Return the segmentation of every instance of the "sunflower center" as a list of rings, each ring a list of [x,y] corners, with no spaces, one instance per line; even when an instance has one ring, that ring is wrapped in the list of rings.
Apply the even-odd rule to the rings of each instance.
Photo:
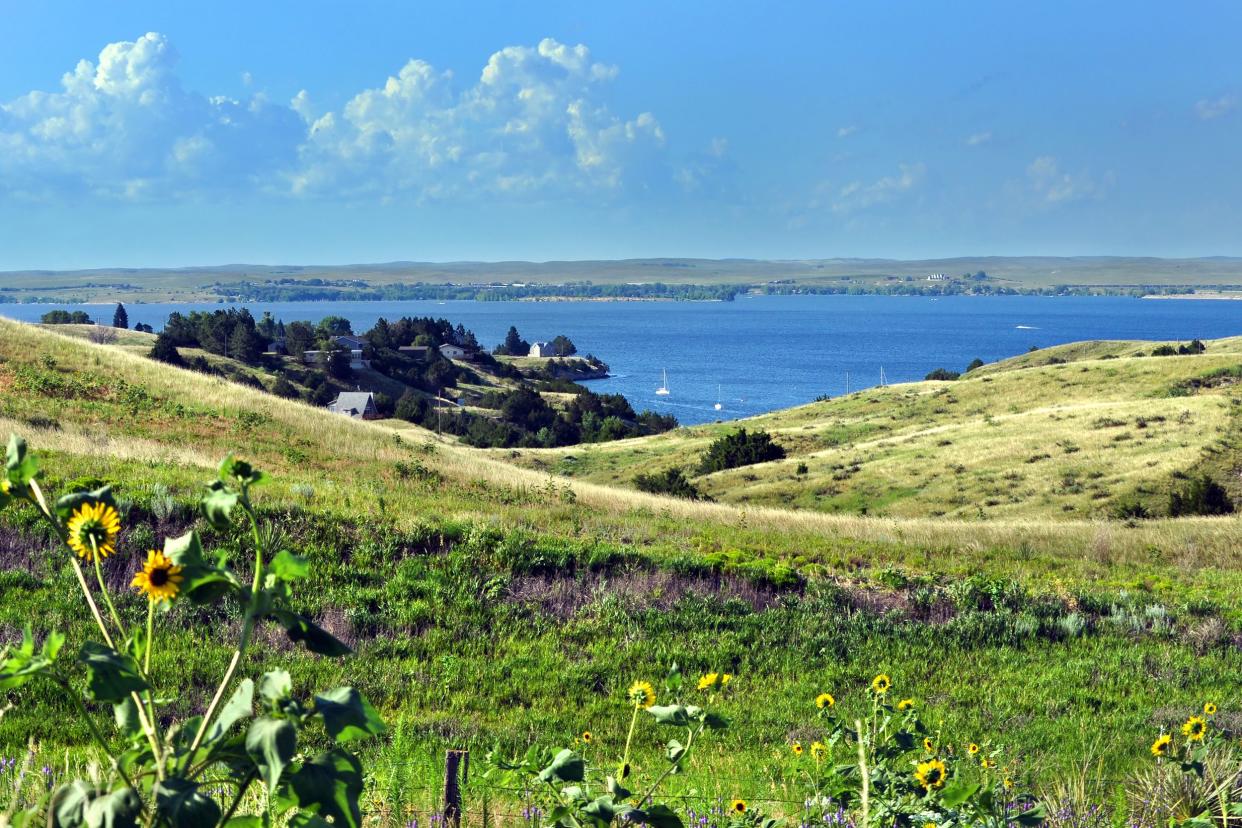
[[[160,587],[166,585],[169,581],[169,573],[167,569],[157,568],[151,571],[148,577],[150,584],[155,587]]]

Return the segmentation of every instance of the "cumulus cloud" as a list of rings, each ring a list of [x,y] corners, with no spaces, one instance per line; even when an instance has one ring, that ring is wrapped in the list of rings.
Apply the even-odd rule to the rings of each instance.
[[[972,147],[980,146],[989,143],[992,139],[992,133],[989,131],[974,133],[967,137],[966,141],[966,145]]]
[[[1028,166],[1026,171],[1029,185],[1039,199],[1048,204],[1058,204],[1103,197],[1109,183],[1108,177],[1101,183],[1085,172],[1072,174],[1061,169],[1059,161],[1054,156],[1045,155],[1034,159]]]
[[[860,128],[856,125],[848,125],[838,128],[837,133],[836,132],[838,138],[845,138],[857,132]]]
[[[1200,100],[1195,105],[1195,112],[1201,120],[1212,120],[1224,116],[1237,109],[1242,100],[1235,94],[1226,94],[1217,98]]]
[[[54,92],[33,92],[0,106],[0,192],[38,197],[74,190],[115,197],[181,196],[226,189],[308,195],[435,199],[440,197],[606,193],[652,188],[673,182],[663,129],[652,112],[616,116],[603,101],[605,88],[618,74],[617,67],[594,60],[586,46],[562,44],[549,38],[533,46],[508,46],[492,54],[475,80],[464,85],[422,60],[410,60],[380,86],[362,90],[336,110],[319,110],[306,90],[287,104],[271,103],[260,93],[243,100],[206,96],[183,89],[176,75],[176,52],[162,35],[152,32],[134,41],[106,45],[96,62],[82,60]]]
[[[925,176],[926,168],[922,163],[906,164],[899,164],[898,174],[881,177],[873,182],[854,181],[840,188],[831,202],[832,210],[837,213],[851,213],[889,203],[904,196],[919,186]]]

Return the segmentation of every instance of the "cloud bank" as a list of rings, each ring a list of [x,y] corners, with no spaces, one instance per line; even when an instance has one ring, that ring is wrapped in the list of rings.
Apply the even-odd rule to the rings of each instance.
[[[603,101],[605,87],[618,75],[618,68],[593,60],[587,47],[545,39],[535,46],[510,46],[493,53],[475,81],[461,88],[450,74],[413,59],[380,86],[360,91],[338,109],[317,110],[309,93],[303,92],[285,105],[256,94],[245,100],[206,96],[183,88],[176,73],[177,53],[164,36],[150,32],[134,41],[107,44],[94,62],[84,59],[62,77],[58,92],[35,91],[0,105],[0,194],[34,199],[80,195],[125,199],[259,192],[304,196],[376,198],[555,197],[657,190],[685,177],[668,156],[664,132],[654,114],[615,115]]]

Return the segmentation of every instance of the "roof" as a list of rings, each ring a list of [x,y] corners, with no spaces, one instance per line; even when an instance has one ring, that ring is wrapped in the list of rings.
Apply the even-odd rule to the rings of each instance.
[[[355,348],[360,348],[366,345],[366,340],[360,337],[352,335],[339,335],[331,337],[333,341],[340,344],[347,344],[352,346]]]
[[[341,392],[331,407],[338,412],[346,412],[351,410],[364,413],[368,408],[374,406],[373,396],[372,392]]]

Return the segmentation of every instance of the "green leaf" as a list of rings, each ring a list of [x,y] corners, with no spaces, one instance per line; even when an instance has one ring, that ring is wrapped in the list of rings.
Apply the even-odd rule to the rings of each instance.
[[[683,828],[683,824],[679,816],[667,806],[662,804],[657,804],[641,812],[641,821],[652,828]]]
[[[588,803],[581,811],[588,816],[600,820],[603,824],[610,825],[620,810],[630,810],[628,806],[619,805],[609,796],[602,796]]]
[[[115,508],[116,504],[112,494],[111,486],[106,486],[87,492],[83,491],[70,493],[58,498],[53,505],[53,512],[63,521],[68,520],[75,511],[85,504],[102,503]]]
[[[296,750],[297,733],[292,723],[287,720],[268,717],[264,716],[254,720],[248,731],[246,741],[246,750],[260,770],[269,791],[275,791],[284,770],[290,763]]]
[[[224,824],[224,828],[264,828],[265,824],[265,820],[257,816],[247,815],[242,816],[235,816],[231,818]]]
[[[681,688],[683,681],[683,677],[678,664],[674,662],[665,678],[665,688],[671,693],[676,694]]]
[[[219,481],[226,485],[234,484],[243,488],[262,482],[265,478],[265,474],[254,468],[249,462],[235,459],[231,453],[223,459],[218,468]]]
[[[36,655],[32,627],[28,624],[24,627],[22,643],[15,649],[10,648],[0,652],[0,691],[15,689],[48,670],[52,666],[55,657],[64,641],[64,636],[55,632],[49,634],[40,652]]]
[[[216,802],[200,793],[198,784],[185,779],[169,778],[155,784],[154,793],[158,813],[167,818],[171,825],[188,828],[214,828],[221,815],[221,809]]]
[[[226,734],[237,722],[252,715],[254,684],[252,680],[247,678],[242,681],[230,699],[220,711],[216,719],[209,728],[206,734],[205,739],[208,744],[214,743]]]
[[[98,702],[111,703],[120,701],[131,693],[146,690],[149,686],[139,673],[137,666],[132,659],[96,642],[87,642],[80,651],[77,659],[87,668],[87,691],[91,699]]]
[[[212,526],[218,530],[226,530],[232,524],[232,514],[239,501],[239,495],[218,481],[214,481],[210,484],[208,493],[204,495],[200,503],[200,508],[204,516]]]
[[[273,557],[268,569],[269,576],[277,581],[292,581],[306,578],[309,573],[309,563],[307,559],[283,549]]]
[[[669,705],[667,706],[654,706],[646,708],[646,712],[654,717],[656,723],[664,725],[689,726],[690,719],[686,707],[679,705]]]
[[[713,712],[704,712],[702,720],[709,729],[716,730],[723,730],[729,728],[729,720],[718,714]]]
[[[11,434],[7,445],[5,470],[7,478],[15,485],[24,487],[29,481],[37,476],[38,472],[37,463],[33,455],[29,454],[26,441],[15,434]]]
[[[350,654],[353,650],[303,615],[287,610],[276,609],[271,612],[271,616],[286,629],[288,637],[295,642],[304,642],[309,651],[326,656],[338,657]]]
[[[114,704],[114,717],[118,729],[123,735],[132,740],[141,737],[143,733],[141,727],[137,707],[132,697],[128,694],[125,698]]]
[[[305,763],[291,775],[282,789],[279,800],[285,807],[296,806],[301,812],[298,818],[318,817],[338,827],[344,825],[357,828],[361,821],[359,800],[363,792],[363,777],[361,764],[356,757],[344,750],[337,748]],[[290,824],[309,825],[314,823],[296,821]]]
[[[1036,826],[1041,824],[1046,821],[1047,817],[1043,804],[1039,804],[1025,811],[1022,811],[1008,817],[1010,821],[1022,826]]]
[[[47,824],[53,828],[135,828],[141,808],[140,800],[132,789],[124,788],[109,792],[93,788],[82,779],[57,788],[49,803]]]
[[[980,785],[976,783],[955,782],[946,786],[941,793],[941,802],[945,807],[952,808],[959,806],[971,798],[979,790]]]
[[[201,605],[213,602],[229,592],[240,590],[240,585],[231,572],[211,564],[204,558],[201,543],[196,532],[191,531],[181,536],[165,539],[164,554],[176,565],[182,567],[181,596]]]
[[[631,791],[625,788],[612,776],[608,776],[606,780],[606,788],[613,797],[617,801],[628,799],[632,795]]]
[[[568,749],[564,749],[557,754],[549,765],[540,772],[539,779],[545,782],[556,780],[563,782],[582,782],[585,774],[585,763],[581,756]]]
[[[330,736],[340,744],[355,740],[381,734],[386,730],[384,723],[371,704],[352,687],[338,687],[315,697],[316,710],[323,717],[325,728]]]
[[[676,739],[672,739],[667,743],[666,750],[666,758],[671,762],[677,762],[684,756],[686,748]]]
[[[260,680],[259,689],[260,696],[274,708],[278,708],[282,702],[291,697],[292,693],[292,680],[290,675],[286,670],[277,669],[266,672]]]

